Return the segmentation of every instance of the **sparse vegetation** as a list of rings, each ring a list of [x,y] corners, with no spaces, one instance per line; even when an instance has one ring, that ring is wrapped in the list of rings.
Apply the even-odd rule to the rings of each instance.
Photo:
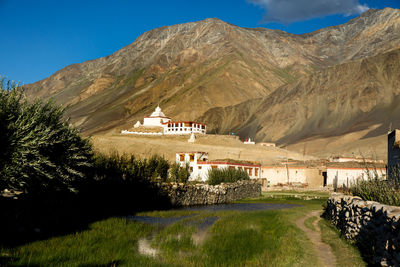
[[[222,168],[223,169],[215,168],[217,169],[212,169],[208,172],[208,176],[207,183],[211,185],[216,185],[222,183],[229,183],[236,182],[240,180],[250,180],[249,176],[246,171],[240,169]]]
[[[379,202],[383,204],[391,205],[400,206],[400,167],[398,167],[393,169],[392,173],[392,177],[387,180],[383,180],[379,175],[376,170],[372,173],[367,169],[367,180],[359,180],[354,183],[349,189],[349,191],[352,195],[361,197],[363,199],[369,201],[375,201]]]

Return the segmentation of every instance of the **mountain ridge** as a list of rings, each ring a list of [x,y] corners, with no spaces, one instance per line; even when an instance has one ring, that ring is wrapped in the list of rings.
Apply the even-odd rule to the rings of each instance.
[[[260,100],[285,92],[285,87],[295,84],[320,71],[346,63],[373,57],[400,48],[400,10],[387,8],[382,10],[370,10],[344,24],[338,25],[299,35],[261,28],[244,28],[213,18],[201,21],[162,27],[143,33],[131,44],[124,47],[108,56],[68,66],[41,81],[25,86],[28,97],[54,98],[56,102],[69,106],[67,114],[75,125],[87,134],[126,128],[152,111],[157,104],[161,105],[166,114],[177,119],[193,120],[199,118],[213,125],[213,118],[207,114],[215,110],[227,108],[243,104],[243,111],[236,110],[238,115],[230,120],[231,129],[228,123],[212,126],[215,131],[239,129],[239,133],[243,136],[254,134],[258,140],[264,140],[269,137],[261,135],[262,129],[267,122],[256,120],[258,125],[245,115],[249,112],[255,110],[256,106],[245,107],[247,102],[261,104]],[[281,136],[270,139],[277,140],[284,140],[286,134],[281,130]],[[268,111],[269,107],[265,106],[260,112]],[[244,123],[252,126],[245,127]]]

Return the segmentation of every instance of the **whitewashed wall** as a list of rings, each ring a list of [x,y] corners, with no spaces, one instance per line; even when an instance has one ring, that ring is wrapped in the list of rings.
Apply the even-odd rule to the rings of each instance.
[[[327,167],[327,186],[331,186],[335,188],[338,187],[348,187],[355,183],[358,179],[367,179],[368,175],[366,168],[345,168],[331,167]],[[377,169],[377,174],[381,177],[386,174],[386,169]],[[374,177],[375,170],[371,169],[368,172],[371,177]]]

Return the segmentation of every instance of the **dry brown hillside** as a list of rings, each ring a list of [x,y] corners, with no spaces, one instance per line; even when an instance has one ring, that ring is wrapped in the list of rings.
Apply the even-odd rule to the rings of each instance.
[[[176,119],[190,120],[199,118],[211,126],[212,132],[238,132],[242,137],[253,136],[258,140],[275,140],[283,144],[295,144],[309,138],[330,138],[372,127],[371,135],[380,136],[388,123],[376,126],[376,115],[394,110],[381,105],[395,104],[397,93],[396,75],[385,70],[397,67],[397,62],[388,63],[392,50],[395,57],[400,46],[400,10],[387,8],[383,10],[371,10],[345,24],[319,30],[308,34],[298,35],[262,28],[243,28],[215,19],[210,19],[155,29],[143,34],[131,44],[106,57],[66,67],[44,80],[25,86],[28,97],[52,97],[58,102],[69,106],[67,112],[76,126],[80,127],[85,134],[93,134],[127,128],[145,115],[150,114],[156,105],[160,104],[166,114]]]
[[[267,97],[261,99],[251,100],[235,106],[224,108],[216,108],[207,112],[200,120],[208,120],[210,127],[221,133],[233,131],[241,135],[247,135],[263,141],[275,141],[282,145],[289,145],[296,150],[303,150],[314,155],[327,156],[333,153],[352,153],[377,154],[380,158],[384,158],[386,153],[386,135],[389,127],[400,126],[400,48],[393,51],[365,59],[353,61],[327,68],[300,79],[294,83],[281,87]],[[234,124],[234,115],[239,113],[244,123]],[[226,122],[232,122],[233,129],[226,126]]]

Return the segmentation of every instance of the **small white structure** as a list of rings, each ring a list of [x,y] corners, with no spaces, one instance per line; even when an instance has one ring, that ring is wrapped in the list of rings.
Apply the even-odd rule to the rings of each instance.
[[[242,143],[247,144],[255,145],[255,142],[253,141],[251,141],[250,137],[249,139],[244,141],[244,142]]]
[[[208,178],[208,174],[209,170],[218,168],[220,169],[224,168],[241,169],[247,172],[251,179],[260,178],[260,170],[261,166],[256,164],[250,164],[233,162],[223,161],[208,161],[208,152],[181,152],[176,154],[176,162],[180,164],[182,167],[186,164],[189,164],[189,170],[191,174],[189,180],[197,180],[206,181]]]
[[[378,166],[368,165],[364,166],[361,164],[350,164],[342,163],[330,164],[328,163],[326,168],[327,170],[327,187],[339,188],[344,187],[349,187],[353,184],[358,180],[368,179],[368,177],[375,177],[376,174],[380,178],[385,179],[386,173],[386,168],[382,164]]]
[[[262,142],[264,143],[259,143],[257,144],[263,146],[268,147],[276,147],[276,144],[274,143],[268,143]]]
[[[200,134],[206,134],[206,124],[192,121],[172,121],[170,117],[165,116],[160,107],[158,105],[154,111],[149,117],[144,117],[143,124],[138,121],[134,126],[134,131],[124,130],[121,131],[122,134],[145,135],[151,135],[155,136],[162,135],[183,135],[195,133]],[[152,131],[151,129],[156,129],[156,131]]]
[[[196,140],[195,134],[192,132],[189,139],[188,140],[189,143],[194,143]]]
[[[152,127],[156,126],[161,127],[166,123],[171,121],[171,118],[166,116],[164,114],[159,106],[157,106],[155,110],[150,116],[146,117],[144,117],[143,126],[146,127]]]

